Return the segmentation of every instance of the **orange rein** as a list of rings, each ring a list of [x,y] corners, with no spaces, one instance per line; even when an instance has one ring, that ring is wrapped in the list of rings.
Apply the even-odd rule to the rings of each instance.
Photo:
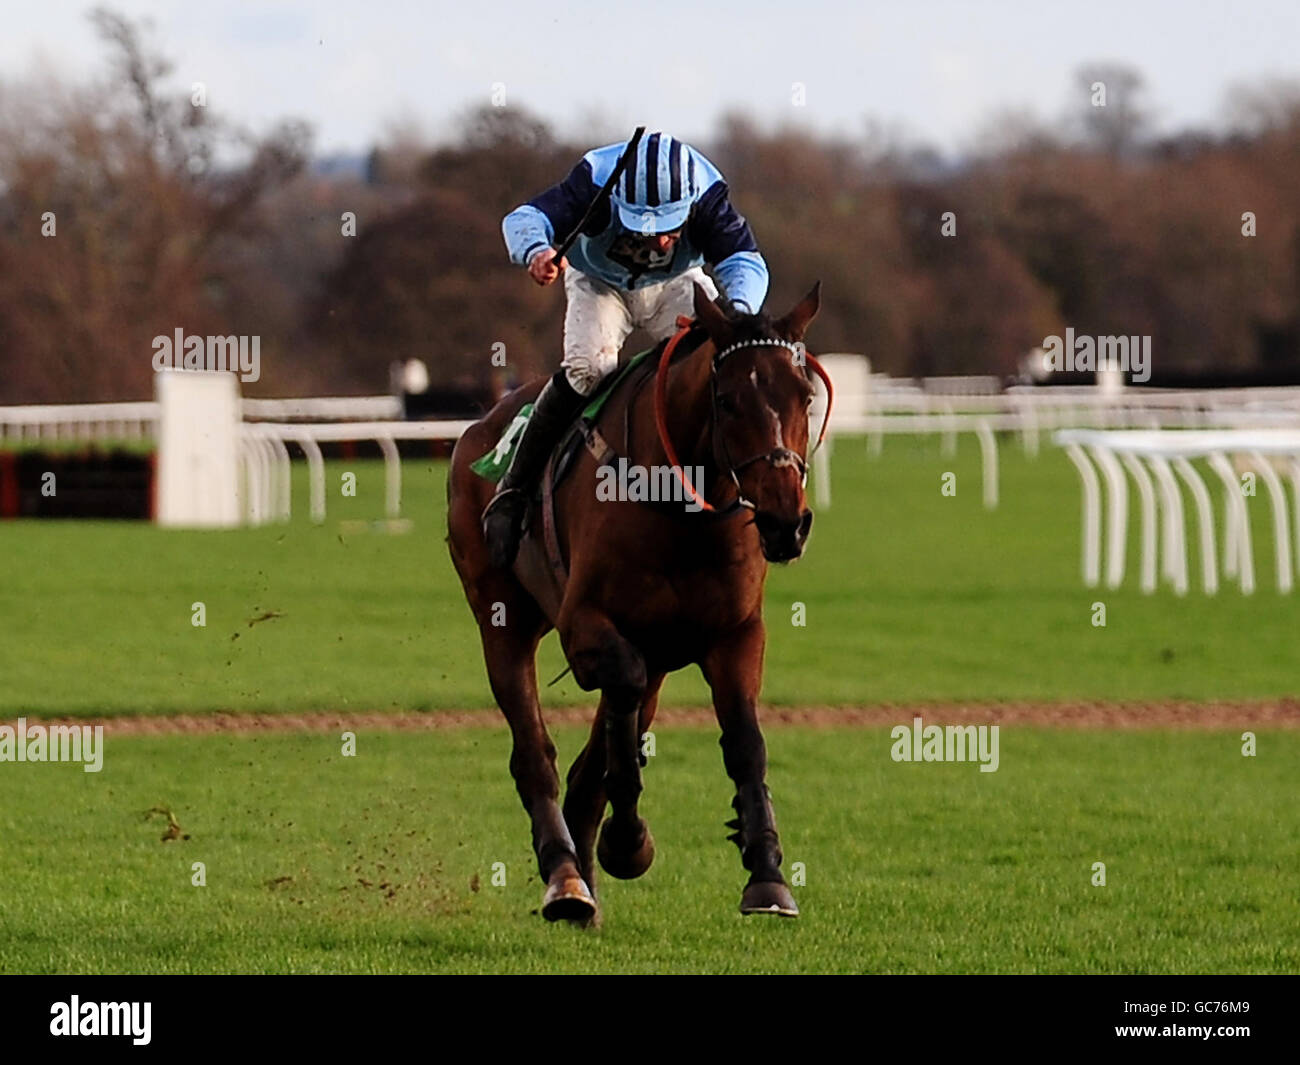
[[[693,324],[693,320],[680,315],[677,320],[679,330],[666,345],[657,368],[655,382],[655,421],[659,439],[674,473],[690,497],[700,506],[701,510],[716,513],[716,508],[706,500],[685,477],[668,432],[665,409],[666,399],[667,369],[679,343],[689,332]],[[833,385],[828,374],[816,358],[804,349],[803,353],[807,362],[826,386],[828,397],[827,407],[815,449],[821,446],[826,434],[833,402]]]

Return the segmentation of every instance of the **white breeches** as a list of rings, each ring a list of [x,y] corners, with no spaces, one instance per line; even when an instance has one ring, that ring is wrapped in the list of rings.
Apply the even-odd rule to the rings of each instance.
[[[568,382],[580,394],[589,395],[603,378],[616,368],[623,343],[636,327],[644,328],[657,343],[677,331],[676,319],[680,315],[694,317],[694,284],[699,283],[713,300],[717,298],[717,288],[701,267],[696,267],[666,281],[625,291],[569,267],[564,274],[567,302],[564,330],[564,357],[562,363]]]

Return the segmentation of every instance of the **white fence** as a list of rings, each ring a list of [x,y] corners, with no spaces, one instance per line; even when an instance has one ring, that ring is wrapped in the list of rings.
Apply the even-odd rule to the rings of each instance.
[[[984,503],[989,509],[998,506],[998,432],[1014,434],[1027,454],[1038,455],[1042,433],[1069,428],[1124,429],[1300,428],[1300,387],[1214,390],[1102,389],[1095,386],[1013,387],[998,392],[996,379],[986,377],[903,380],[872,374],[863,356],[831,354],[819,357],[835,384],[835,402],[826,449],[814,462],[816,500],[823,507],[831,503],[830,462],[834,436],[865,436],[869,455],[881,456],[886,435],[938,435],[944,456],[954,455],[960,433],[974,434],[981,451]],[[825,409],[820,398],[813,412]]]
[[[0,407],[0,444],[40,443],[54,441],[114,441],[154,439],[161,413],[157,401],[138,402],[65,405],[45,405]]]
[[[1141,513],[1140,589],[1148,595],[1156,591],[1158,558],[1164,558],[1159,571],[1179,596],[1188,593],[1187,535],[1182,493],[1174,474],[1185,484],[1197,513],[1203,590],[1213,596],[1219,587],[1216,527],[1211,494],[1191,459],[1202,459],[1221,485],[1224,514],[1223,576],[1236,579],[1243,595],[1256,589],[1251,533],[1241,474],[1253,472],[1268,494],[1273,521],[1276,584],[1279,592],[1290,593],[1294,584],[1292,550],[1300,566],[1300,429],[1238,429],[1234,430],[1146,431],[1067,430],[1056,433],[1055,441],[1063,447],[1079,473],[1083,491],[1083,578],[1088,587],[1101,583],[1102,525],[1106,525],[1107,585],[1114,589],[1123,583],[1128,532],[1128,472],[1137,489]],[[1291,481],[1295,524],[1290,520],[1287,496],[1279,470]],[[1103,498],[1097,474],[1107,487]]]
[[[374,441],[380,446],[385,462],[385,513],[390,520],[399,517],[401,500],[401,460],[396,444],[397,440],[456,440],[473,422],[462,421],[360,422],[320,424],[244,423],[243,430],[248,490],[249,519],[252,524],[273,520],[288,520],[290,513],[290,458],[286,444],[295,443],[303,450],[308,463],[310,486],[310,512],[312,520],[318,523],[325,521],[325,470],[320,444],[325,442]]]
[[[813,491],[819,507],[831,505],[831,461],[837,437],[864,436],[869,455],[881,456],[886,435],[938,435],[944,455],[954,454],[960,433],[974,434],[981,450],[984,504],[996,508],[999,496],[997,433],[1013,433],[1028,454],[1037,454],[1042,434],[1062,429],[1237,429],[1300,426],[1300,388],[1165,391],[1146,389],[1102,390],[1096,387],[1012,388],[1000,392],[997,379],[984,377],[901,380],[870,373],[868,361],[858,354],[819,355],[836,385],[835,409],[825,447],[813,457]],[[325,520],[324,464],[319,445],[328,441],[375,441],[385,458],[385,512],[390,518],[400,515],[401,471],[397,440],[456,440],[468,425],[467,421],[401,421],[401,400],[393,396],[288,399],[242,399],[239,436],[245,518],[252,524],[289,518],[290,443],[303,449],[309,469],[311,518]],[[0,407],[0,444],[157,439],[160,412],[157,401],[76,405]],[[814,427],[824,412],[824,395],[814,405]]]

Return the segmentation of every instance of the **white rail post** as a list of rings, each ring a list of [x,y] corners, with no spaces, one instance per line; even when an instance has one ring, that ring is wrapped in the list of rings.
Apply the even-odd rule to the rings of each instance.
[[[1156,547],[1157,523],[1154,491],[1150,476],[1138,458],[1128,453],[1124,453],[1119,457],[1132,477],[1138,489],[1141,515],[1140,537],[1141,541],[1140,586],[1143,593],[1148,595],[1153,594],[1156,588]]]
[[[1191,491],[1197,510],[1202,562],[1203,587],[1207,595],[1216,595],[1218,588],[1217,557],[1213,514],[1210,495],[1199,474],[1186,458],[1178,457],[1173,460],[1173,466]]]
[[[981,419],[976,422],[975,432],[980,445],[983,464],[983,501],[986,509],[996,509],[999,501],[999,482],[998,455],[996,439],[991,429],[985,420]]]
[[[1127,532],[1127,484],[1122,471],[1112,451],[1104,445],[1092,444],[1091,449],[1094,460],[1102,471],[1107,483],[1107,494],[1110,511],[1107,529],[1107,586],[1117,589],[1122,583],[1125,563]]]
[[[1080,474],[1083,494],[1082,521],[1082,570],[1085,587],[1096,587],[1100,579],[1100,489],[1096,474],[1083,449],[1078,444],[1068,444],[1064,450]]]
[[[1293,576],[1291,564],[1291,542],[1287,511],[1287,503],[1284,489],[1270,461],[1258,451],[1251,451],[1248,457],[1258,470],[1267,487],[1274,521],[1274,531],[1277,585],[1280,593],[1289,593],[1293,586]]]
[[[397,519],[400,515],[401,491],[401,470],[400,457],[396,444],[391,436],[383,435],[377,438],[385,459],[386,489],[386,514],[389,519]]]
[[[1188,590],[1188,573],[1186,559],[1186,538],[1185,521],[1181,495],[1165,457],[1150,454],[1148,461],[1160,490],[1164,508],[1164,561],[1163,572],[1172,584],[1177,595],[1184,596]]]
[[[1211,468],[1219,476],[1224,489],[1226,514],[1225,519],[1225,574],[1237,576],[1241,593],[1245,595],[1253,594],[1255,586],[1252,545],[1249,518],[1241,491],[1241,485],[1223,452],[1215,451],[1206,458]]]

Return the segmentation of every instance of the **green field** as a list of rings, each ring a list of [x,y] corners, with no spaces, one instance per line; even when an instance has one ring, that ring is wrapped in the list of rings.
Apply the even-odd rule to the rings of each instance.
[[[1000,770],[982,775],[973,764],[897,765],[885,730],[770,729],[771,776],[788,868],[805,863],[799,921],[741,917],[736,910],[744,877],[735,848],[724,840],[730,788],[710,729],[659,729],[642,808],[657,836],[658,858],[644,879],[627,883],[602,880],[605,926],[596,932],[546,924],[534,911],[541,896],[523,814],[506,771],[508,739],[495,729],[360,733],[355,758],[343,758],[335,735],[301,733],[108,739],[103,772],[91,775],[72,765],[7,766],[0,773],[1,972],[1300,972],[1300,894],[1295,889],[1300,813],[1293,800],[1300,734],[1263,735],[1259,756],[1243,759],[1233,733],[1002,730]],[[163,824],[140,815],[159,803],[172,808],[189,840],[161,842]],[[564,728],[557,739],[567,763],[581,734]],[[1091,885],[1095,861],[1106,863],[1107,886]],[[195,861],[206,864],[206,887],[190,884]],[[505,886],[491,885],[495,862],[505,863]]]
[[[1079,575],[1079,490],[1074,470],[1054,447],[1032,461],[1004,439],[999,510],[982,509],[977,445],[966,436],[956,459],[944,459],[934,441],[889,440],[883,459],[868,460],[861,441],[840,440],[834,460],[834,506],[818,513],[807,557],[792,566],[773,569],[768,586],[769,650],[764,692],[768,703],[848,705],[903,700],[1250,698],[1295,694],[1295,640],[1300,631],[1300,596],[1280,597],[1273,588],[1271,526],[1265,498],[1250,499],[1260,588],[1251,598],[1230,587],[1211,599],[1198,590],[1179,601],[1169,589],[1147,598],[1136,590],[1136,520],[1125,588],[1085,590]],[[383,465],[362,461],[329,465],[329,520],[320,528],[306,521],[306,477],[297,469],[293,523],[231,532],[166,532],[142,523],[10,522],[0,525],[0,672],[8,711],[89,715],[209,710],[353,710],[475,708],[491,705],[476,635],[443,543],[445,463],[405,463],[403,512],[414,524],[406,534],[388,534],[366,525],[383,514]],[[669,679],[665,702],[705,702],[706,690],[694,672]],[[554,704],[590,702],[567,677],[545,696]],[[553,635],[545,642],[540,670],[547,681],[564,667]],[[940,477],[947,470],[957,473],[957,496],[940,495]],[[357,497],[339,492],[344,470],[357,472]],[[1107,604],[1106,628],[1091,625],[1095,600]],[[206,627],[190,624],[195,602],[205,604]],[[796,601],[806,606],[806,626],[790,624]]]
[[[606,922],[598,932],[544,924],[526,820],[510,779],[505,727],[360,732],[357,758],[342,758],[337,734],[287,731],[107,736],[102,773],[67,764],[0,764],[0,972],[1300,972],[1300,810],[1293,801],[1300,732],[1261,728],[1257,757],[1241,756],[1241,730],[1078,730],[1004,726],[998,772],[981,774],[974,764],[894,764],[887,729],[770,727],[770,774],[789,872],[802,862],[801,920],[743,919],[736,911],[745,876],[724,828],[731,796],[714,731],[661,722],[642,807],[657,836],[658,860],[642,881],[601,883]],[[770,574],[765,703],[854,707],[891,701],[1245,699],[1294,695],[1300,599],[1273,592],[1267,501],[1251,499],[1260,592],[1140,596],[1132,578],[1121,591],[1087,591],[1079,579],[1079,492],[1073,469],[1051,448],[1032,461],[1003,441],[1001,508],[982,509],[976,448],[970,439],[948,460],[933,441],[889,441],[883,460],[867,460],[860,441],[841,441],[834,462],[835,506],[818,514],[807,558]],[[0,716],[477,709],[496,722],[472,624],[443,544],[445,463],[406,463],[403,534],[381,531],[383,476],[379,462],[335,462],[329,466],[329,521],[319,528],[306,521],[306,481],[297,470],[293,523],[226,533],[165,532],[142,523],[11,522],[0,525]],[[670,678],[664,704],[700,704],[708,694],[696,674]],[[566,678],[543,693],[546,705],[592,703]],[[161,841],[166,822],[143,817],[155,805],[173,810],[187,839]],[[551,636],[538,667],[545,681],[564,667]],[[579,730],[556,730],[564,769],[579,748]],[[339,494],[344,471],[358,474],[357,498]],[[957,497],[940,495],[940,476],[957,473]],[[1092,626],[1095,601],[1107,604],[1107,626]],[[1106,863],[1107,885],[1093,886],[1093,862]],[[192,862],[204,862],[206,886],[192,885]],[[793,604],[804,603],[807,626],[790,624]],[[207,625],[191,625],[193,603],[203,603]],[[505,863],[505,886],[493,885],[494,863]]]

